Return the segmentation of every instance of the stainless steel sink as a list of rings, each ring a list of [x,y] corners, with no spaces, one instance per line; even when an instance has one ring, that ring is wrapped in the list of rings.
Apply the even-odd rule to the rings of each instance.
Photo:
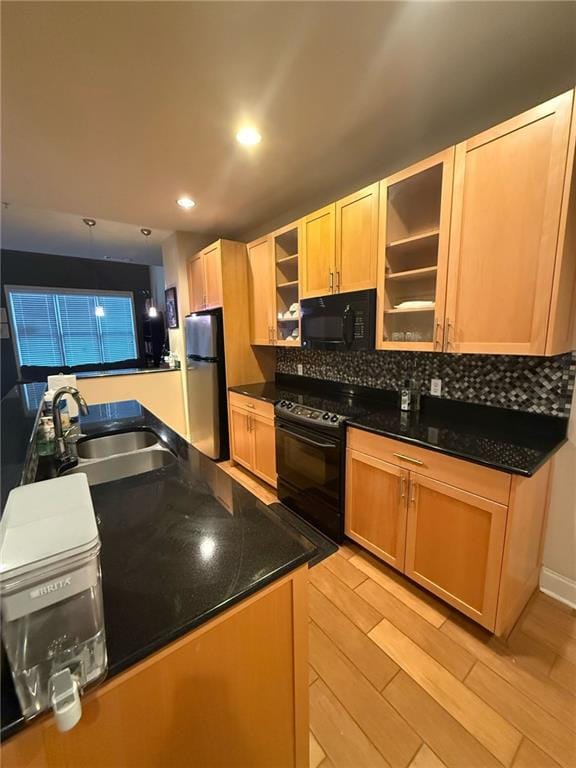
[[[77,454],[79,459],[100,459],[119,454],[123,454],[144,449],[158,444],[158,439],[152,431],[136,430],[119,433],[95,436],[81,439],[76,445]]]
[[[87,475],[89,485],[96,485],[145,473],[154,470],[175,465],[177,458],[164,448],[152,448],[148,450],[143,450],[112,456],[98,460],[81,462],[76,466],[61,473],[63,475],[83,473]]]

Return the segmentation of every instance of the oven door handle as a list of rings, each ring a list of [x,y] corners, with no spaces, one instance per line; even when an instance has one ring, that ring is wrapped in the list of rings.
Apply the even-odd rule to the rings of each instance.
[[[337,448],[337,443],[318,442],[304,436],[300,433],[291,430],[277,424],[277,429],[286,433],[302,441],[315,447],[322,448]]]

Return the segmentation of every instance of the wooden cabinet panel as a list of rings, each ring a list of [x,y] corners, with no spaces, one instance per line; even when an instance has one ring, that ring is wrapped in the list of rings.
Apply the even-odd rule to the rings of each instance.
[[[345,530],[347,535],[399,570],[403,570],[405,549],[408,478],[408,473],[396,466],[348,449],[346,461],[346,487]]]
[[[276,465],[275,430],[274,421],[255,414],[250,417],[253,437],[254,441],[254,458],[252,470],[255,474],[263,479],[273,487],[277,486]]]
[[[570,120],[573,95],[571,91],[458,145],[456,151],[445,340],[447,352],[544,354],[545,350],[567,157]]]
[[[232,458],[239,463],[248,468],[251,468],[253,464],[253,441],[250,426],[250,414],[245,410],[231,405],[230,410],[231,452]]]
[[[378,260],[378,298],[376,348],[421,351],[439,351],[443,349],[448,258],[454,165],[454,147],[450,147],[383,180],[380,185]],[[411,300],[432,301],[432,307],[421,311],[400,308],[396,305]]]
[[[379,184],[373,184],[341,200],[336,203],[336,260],[335,291],[344,292],[376,288],[378,243],[378,212]]]
[[[274,410],[273,404],[233,392],[229,392],[230,414],[231,448],[232,459],[239,463],[274,487],[277,485]]]
[[[490,630],[494,630],[506,525],[507,508],[494,502],[411,472],[408,513],[405,571],[407,575]]]
[[[247,409],[251,412],[259,414],[269,419],[274,420],[274,407],[273,403],[235,392],[229,392],[229,400],[230,404],[241,408]]]
[[[275,291],[271,244],[270,239],[266,237],[247,245],[249,280],[249,295],[251,343],[255,345],[272,345],[273,340],[271,331],[275,323]]]
[[[220,243],[218,242],[201,252],[202,253],[204,265],[205,281],[205,303],[207,308],[222,306],[222,279],[221,258]]]
[[[188,283],[189,291],[190,311],[194,312],[202,310],[205,304],[205,285],[203,261],[201,252],[194,256],[188,263],[187,272],[188,270]]]
[[[409,470],[413,470],[423,475],[449,484],[503,504],[507,504],[510,494],[511,476],[506,473],[486,467],[397,440],[358,429],[348,429],[348,447],[352,449]]]
[[[334,284],[335,258],[335,203],[306,216],[303,220],[301,275],[300,279],[301,287],[300,297],[305,298],[326,295],[333,292]]]
[[[160,766],[209,766],[213,768],[305,768],[308,764],[308,686],[306,593],[308,572],[305,566],[153,655],[83,697],[83,718],[69,733],[58,733],[53,717],[37,721],[2,745],[2,765],[6,768],[152,768]]]

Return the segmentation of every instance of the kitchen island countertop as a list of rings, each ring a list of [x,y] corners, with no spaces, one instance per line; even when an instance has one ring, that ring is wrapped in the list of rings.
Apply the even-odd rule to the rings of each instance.
[[[175,466],[91,487],[91,493],[102,543],[101,564],[109,679],[313,558],[317,548],[309,539],[199,453],[136,401],[90,406],[90,414],[80,421],[83,434],[142,428],[153,430],[179,459]],[[7,738],[25,726],[3,654],[2,695],[2,739]],[[213,494],[217,485],[219,498]]]

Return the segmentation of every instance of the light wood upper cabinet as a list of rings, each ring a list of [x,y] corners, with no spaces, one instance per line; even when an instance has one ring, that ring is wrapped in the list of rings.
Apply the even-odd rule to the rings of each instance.
[[[221,243],[219,240],[193,256],[188,263],[188,277],[190,308],[191,312],[222,306],[223,301],[222,278]]]
[[[247,245],[249,281],[249,295],[251,343],[255,345],[271,345],[273,341],[272,329],[274,324],[275,306],[275,296],[271,241],[270,237],[263,237]]]
[[[190,311],[193,312],[204,309],[205,301],[205,290],[204,271],[202,254],[198,252],[188,263],[188,283],[189,291]]]
[[[222,270],[220,240],[202,251],[204,263],[205,281],[206,307],[209,308],[222,306]]]
[[[404,560],[406,529],[408,472],[394,465],[353,450],[348,449],[346,460],[346,489],[345,530],[347,535],[390,564],[400,570],[404,568]]]
[[[567,326],[573,304],[573,288],[559,287],[560,272],[573,281],[576,253],[559,252],[559,229],[567,206],[572,168],[567,168],[568,158],[573,163],[573,136],[569,138],[573,96],[572,90],[458,145],[456,149],[446,317],[446,350],[452,352],[522,354],[538,355],[563,351],[561,339],[569,346],[566,328],[556,330],[547,347],[547,330],[560,312]]]
[[[507,507],[450,485],[411,472],[409,494],[405,573],[417,582],[455,606],[479,623],[493,630],[495,625],[506,525]]]
[[[443,349],[445,304],[454,160],[454,148],[450,148],[383,180],[380,185],[380,217],[376,346],[380,349],[390,349],[420,351],[439,351]],[[419,308],[397,306],[412,301],[428,302],[427,306]]]
[[[335,273],[334,288],[335,292],[345,292],[376,288],[378,245],[378,216],[379,184],[373,184],[341,200],[336,203],[336,230]]]
[[[302,251],[300,285],[300,298],[307,298],[326,295],[333,292],[335,275],[335,225],[336,207],[334,203],[304,217],[302,227]]]

